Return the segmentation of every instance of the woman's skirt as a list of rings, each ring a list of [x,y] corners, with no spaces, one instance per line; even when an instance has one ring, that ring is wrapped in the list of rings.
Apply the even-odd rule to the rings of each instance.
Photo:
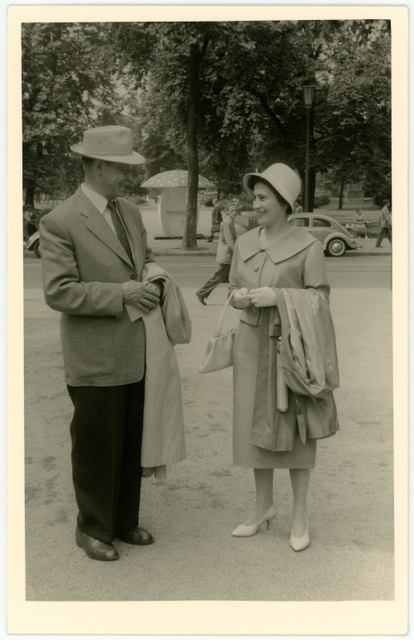
[[[272,451],[250,444],[255,413],[254,408],[260,400],[260,396],[262,381],[257,385],[257,378],[259,349],[263,353],[263,340],[268,340],[266,333],[261,326],[253,326],[240,321],[237,331],[234,345],[233,366],[233,459],[234,465],[251,468],[311,468],[315,467],[316,449],[316,440],[307,439],[304,445],[300,439],[297,427],[294,403],[290,402],[286,418],[291,424],[296,433],[292,450],[286,451]]]

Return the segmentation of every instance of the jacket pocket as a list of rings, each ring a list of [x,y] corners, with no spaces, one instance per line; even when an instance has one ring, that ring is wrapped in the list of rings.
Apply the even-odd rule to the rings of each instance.
[[[113,338],[112,323],[118,321],[99,317],[67,315],[63,314],[61,322],[61,333],[63,356],[66,374],[84,380],[108,377],[114,373],[115,367],[114,345]]]

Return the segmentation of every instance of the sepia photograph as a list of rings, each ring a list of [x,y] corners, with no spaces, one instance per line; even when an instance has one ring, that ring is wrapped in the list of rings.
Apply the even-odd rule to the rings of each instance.
[[[8,565],[9,633],[241,634],[407,633],[407,215],[407,9],[403,7],[259,7],[214,7],[125,7],[13,7],[9,14],[8,165],[9,234],[19,295],[9,301],[9,354]]]

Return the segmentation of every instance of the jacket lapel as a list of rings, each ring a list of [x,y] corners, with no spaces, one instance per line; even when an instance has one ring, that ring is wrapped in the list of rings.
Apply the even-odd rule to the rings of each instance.
[[[102,242],[122,259],[130,265],[132,264],[117,236],[114,233],[105,220],[102,215],[80,189],[76,193],[78,208],[79,206],[79,212],[83,219],[88,230],[92,233]]]

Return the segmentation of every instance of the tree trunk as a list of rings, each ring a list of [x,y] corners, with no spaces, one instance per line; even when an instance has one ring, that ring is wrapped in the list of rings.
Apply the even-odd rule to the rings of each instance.
[[[343,196],[345,185],[346,183],[345,178],[341,178],[339,195],[338,206],[338,210],[342,210],[343,208]]]
[[[25,191],[25,195],[24,204],[26,205],[30,205],[33,209],[34,207],[35,185],[35,180],[31,179],[27,181]]]
[[[197,135],[198,123],[199,99],[199,54],[198,45],[194,43],[190,45],[190,70],[187,133],[187,153],[188,175],[187,200],[187,213],[182,243],[183,250],[197,250],[196,230],[197,224],[197,204],[199,171],[198,160]]]
[[[35,158],[31,160],[33,168],[26,180],[25,191],[25,205],[29,205],[34,208],[35,200],[35,194],[37,183],[37,168],[40,164],[42,160],[43,152],[43,146],[41,142],[36,142],[36,149]],[[24,160],[27,159],[30,163],[30,145],[24,145]],[[26,159],[25,157],[25,150],[26,152]]]

